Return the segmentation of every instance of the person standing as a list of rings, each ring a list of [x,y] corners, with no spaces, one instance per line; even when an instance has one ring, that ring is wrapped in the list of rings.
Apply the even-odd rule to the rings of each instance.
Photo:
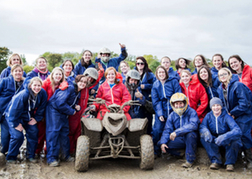
[[[155,112],[155,120],[154,125],[152,131],[152,135],[154,146],[154,153],[156,157],[161,155],[161,151],[159,146],[157,144],[161,137],[165,123],[167,119],[172,112],[173,110],[170,104],[170,99],[172,95],[178,92],[182,93],[181,92],[181,88],[177,79],[175,76],[169,76],[167,70],[162,66],[158,66],[156,70],[156,76],[157,80],[154,82],[151,93],[153,107]]]
[[[8,152],[10,138],[9,127],[8,123],[5,116],[5,111],[9,103],[13,97],[13,96],[17,94],[24,89],[23,86],[24,79],[23,74],[23,68],[21,65],[15,64],[14,66],[13,64],[11,71],[11,75],[5,78],[0,81],[0,111],[1,131],[1,153],[6,154],[7,150]]]

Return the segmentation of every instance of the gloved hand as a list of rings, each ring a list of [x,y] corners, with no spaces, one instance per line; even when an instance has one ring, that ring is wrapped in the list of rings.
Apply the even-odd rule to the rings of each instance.
[[[213,139],[212,134],[211,136],[210,132],[207,132],[205,135],[204,140],[207,142],[211,143]]]
[[[221,146],[221,145],[223,142],[225,138],[225,136],[223,135],[218,136],[215,140],[214,140],[216,145]]]
[[[205,141],[211,143],[213,139],[212,135],[211,134],[208,130],[205,130],[203,134],[202,132],[200,135],[203,139],[204,138]]]

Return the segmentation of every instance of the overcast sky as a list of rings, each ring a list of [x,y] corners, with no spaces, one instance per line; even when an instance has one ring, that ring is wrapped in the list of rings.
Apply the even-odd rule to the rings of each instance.
[[[193,58],[198,54],[203,54],[206,58],[211,58],[214,53],[221,53],[226,61],[230,55],[239,54],[245,62],[252,66],[252,0],[183,0],[129,0],[125,1],[113,0],[46,0],[40,1],[28,0],[24,1],[16,0],[0,0],[0,46],[6,46],[14,53],[24,54],[30,64],[40,55],[48,51],[56,53],[73,52],[80,52],[84,49],[88,49],[94,52],[98,51],[104,46],[117,53],[120,52],[119,42],[125,44],[129,54],[137,56],[147,54],[151,54],[158,57],[167,56],[174,60],[180,57]]]

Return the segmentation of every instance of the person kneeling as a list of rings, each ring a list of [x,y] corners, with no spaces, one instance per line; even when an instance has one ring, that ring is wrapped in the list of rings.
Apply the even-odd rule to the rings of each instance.
[[[182,93],[175,93],[171,98],[170,103],[173,109],[173,111],[169,116],[166,122],[165,127],[160,140],[158,143],[161,147],[162,152],[165,153],[167,152],[173,155],[182,156],[178,149],[186,149],[186,162],[181,165],[185,168],[190,168],[193,164],[196,158],[197,140],[198,136],[197,132],[199,123],[200,123],[199,119],[195,110],[191,108],[188,104],[188,98]]]
[[[219,169],[219,168],[222,163],[220,151],[223,147],[225,150],[225,155],[226,161],[225,163],[227,171],[233,171],[235,162],[236,162],[239,150],[242,145],[241,140],[242,133],[239,127],[234,120],[226,111],[223,107],[222,101],[218,98],[215,97],[210,100],[210,107],[212,111],[207,114],[203,120],[202,124],[200,126],[200,140],[202,144],[206,150],[209,157],[211,161],[210,169],[215,169],[215,170]]]

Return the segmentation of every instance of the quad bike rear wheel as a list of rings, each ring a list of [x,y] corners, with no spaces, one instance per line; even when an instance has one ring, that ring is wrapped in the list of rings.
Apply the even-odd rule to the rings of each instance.
[[[82,135],[78,137],[76,151],[75,168],[78,172],[83,172],[88,170],[89,162],[89,157],[90,151],[89,140],[88,136]]]
[[[140,137],[140,158],[141,156],[140,168],[143,170],[148,170],[153,169],[154,165],[154,148],[152,139],[150,135],[145,134]]]

